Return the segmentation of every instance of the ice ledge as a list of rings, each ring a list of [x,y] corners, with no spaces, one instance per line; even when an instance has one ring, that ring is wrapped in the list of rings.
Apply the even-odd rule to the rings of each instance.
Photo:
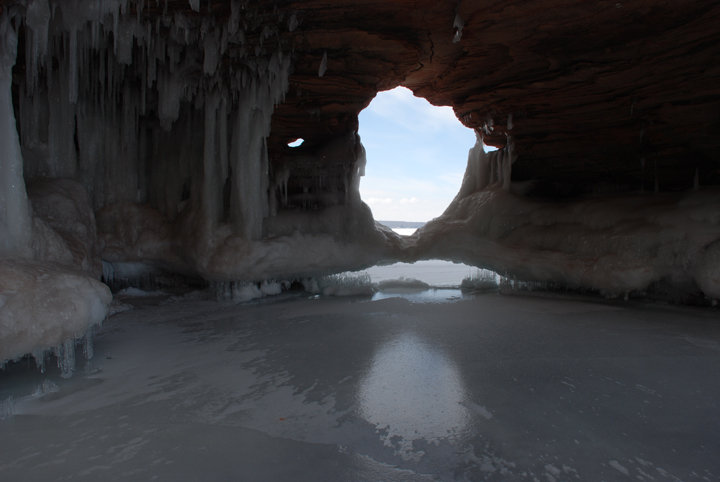
[[[37,350],[60,346],[68,340],[81,336],[91,327],[102,322],[106,317],[112,298],[109,287],[80,271],[50,262],[22,261],[10,259],[0,259],[0,361],[19,357]]]
[[[646,290],[652,283],[665,282],[681,292],[690,293],[700,291],[712,299],[720,296],[720,188],[671,194],[633,194],[597,197],[564,203],[548,202],[517,196],[503,189],[496,188],[478,191],[452,202],[444,214],[428,223],[413,236],[414,245],[409,254],[412,259],[442,259],[461,262],[512,276],[524,281],[557,282],[569,286],[589,288],[612,294]]]

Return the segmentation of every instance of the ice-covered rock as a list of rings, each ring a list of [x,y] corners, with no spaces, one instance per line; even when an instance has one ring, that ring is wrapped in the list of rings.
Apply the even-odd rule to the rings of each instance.
[[[418,257],[445,259],[477,266],[515,277],[519,280],[560,283],[568,286],[591,288],[607,293],[623,293],[646,290],[654,283],[665,282],[682,292],[702,291],[712,298],[720,296],[719,284],[720,258],[717,247],[720,239],[720,190],[708,189],[677,194],[633,194],[596,197],[564,203],[551,202],[517,196],[499,187],[483,189],[454,200],[442,216],[428,223],[419,230],[416,249]]]
[[[381,291],[399,291],[403,292],[416,291],[421,291],[430,289],[430,285],[423,281],[412,278],[403,277],[397,279],[383,280],[378,283],[378,289]]]
[[[81,271],[47,262],[0,259],[0,360],[13,359],[38,349],[56,347],[66,341],[81,337],[91,327],[102,322],[106,317],[112,298],[109,288]]]
[[[45,259],[63,262],[66,254],[55,236],[46,231],[48,227],[58,234],[71,254],[71,261],[75,267],[87,272],[99,280],[102,270],[95,218],[86,190],[78,182],[68,179],[44,179],[29,183],[27,187],[28,195],[32,204],[34,218],[42,221],[34,223],[33,248],[37,259]]]

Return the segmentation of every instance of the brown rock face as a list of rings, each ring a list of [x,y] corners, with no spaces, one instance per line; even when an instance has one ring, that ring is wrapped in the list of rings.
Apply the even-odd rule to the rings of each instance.
[[[720,6],[715,2],[564,2],[548,1],[428,2],[293,2],[282,7],[298,11],[299,26],[293,37],[297,58],[287,101],[275,111],[271,145],[277,149],[289,138],[300,137],[316,142],[343,128],[377,91],[403,85],[437,105],[451,105],[465,126],[485,130],[485,142],[502,147],[510,134],[515,140],[519,157],[513,168],[513,180],[547,180],[544,194],[557,195],[582,192],[653,189],[656,173],[660,190],[680,190],[690,188],[697,168],[701,185],[720,183]],[[323,54],[328,58],[324,77],[317,76]],[[458,30],[454,25],[463,24],[460,40],[453,42]]]

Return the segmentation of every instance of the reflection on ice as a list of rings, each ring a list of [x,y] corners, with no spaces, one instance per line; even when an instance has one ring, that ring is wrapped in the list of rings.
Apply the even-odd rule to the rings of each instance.
[[[391,446],[405,459],[419,459],[424,452],[413,452],[413,441],[420,440],[437,443],[444,439],[453,440],[469,427],[470,415],[463,404],[466,394],[458,368],[446,355],[437,349],[429,346],[414,334],[404,333],[381,346],[374,354],[371,367],[360,382],[358,394],[360,405],[359,412],[363,418],[377,427],[386,446]]]
[[[469,276],[477,270],[474,267],[442,260],[424,260],[413,263],[396,263],[391,265],[381,266],[374,266],[366,270],[374,282],[380,282],[393,279],[398,279],[404,276],[414,278],[425,282],[432,286],[445,287],[459,287],[463,279]]]
[[[383,291],[373,294],[372,301],[388,298],[400,297],[405,298],[414,303],[444,303],[456,301],[470,297],[458,289],[431,289],[422,291],[402,290]]]

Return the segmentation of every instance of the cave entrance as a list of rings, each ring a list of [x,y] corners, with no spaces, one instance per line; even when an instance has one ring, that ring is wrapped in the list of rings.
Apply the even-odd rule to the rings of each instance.
[[[439,107],[431,105],[427,100],[416,97],[408,88],[398,87],[392,90],[379,92],[367,108],[359,114],[359,133],[367,153],[368,163],[360,187],[361,197],[371,208],[375,219],[402,234],[410,234],[424,223],[441,214],[459,191],[466,166],[468,151],[475,143],[475,133],[461,124],[450,107]]]
[[[451,107],[436,107],[423,98],[415,97],[408,88],[398,87],[392,90],[380,92],[359,116],[359,133],[367,154],[368,162],[360,186],[361,199],[371,207],[375,220],[403,235],[411,235],[426,222],[440,215],[459,191],[467,163],[468,150],[476,144],[475,131],[464,126],[456,117]],[[439,260],[427,260],[411,264],[399,263],[389,266],[377,266],[367,270],[374,281],[378,282],[403,276],[419,279],[433,286],[445,286],[458,285],[466,277],[476,275],[475,267]]]

